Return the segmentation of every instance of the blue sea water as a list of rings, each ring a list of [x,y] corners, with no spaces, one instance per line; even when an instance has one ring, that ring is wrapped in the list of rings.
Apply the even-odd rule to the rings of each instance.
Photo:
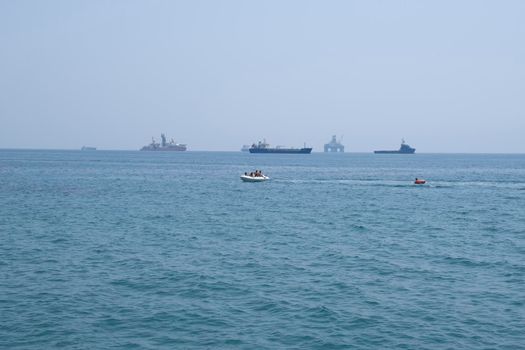
[[[101,151],[0,151],[0,349],[467,349],[525,349],[525,155],[385,155],[363,154],[260,155],[212,152],[161,153]],[[241,183],[239,174],[260,168],[272,178],[266,183]],[[411,184],[415,176],[429,180],[425,187]]]

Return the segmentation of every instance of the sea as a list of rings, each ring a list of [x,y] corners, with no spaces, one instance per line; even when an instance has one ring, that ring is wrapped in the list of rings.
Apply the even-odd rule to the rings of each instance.
[[[0,349],[525,349],[525,155],[441,154],[390,155],[354,154],[267,155],[239,152],[177,152],[0,150]],[[271,179],[261,183],[243,183],[239,175],[259,169]],[[428,180],[426,185],[413,185],[416,177]]]

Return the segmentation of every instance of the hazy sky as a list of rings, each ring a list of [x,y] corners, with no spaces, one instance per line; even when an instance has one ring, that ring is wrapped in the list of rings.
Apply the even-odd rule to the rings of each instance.
[[[0,0],[0,148],[58,148],[77,149],[86,144],[103,149],[137,149],[162,132],[195,150],[238,150],[243,145],[264,138],[272,144],[300,146],[305,142],[319,152],[332,134],[341,135],[348,151],[371,151],[375,149],[397,148],[402,137],[420,152],[525,152],[525,1],[394,1],[306,0],[252,1],[184,1],[128,0],[80,1]]]

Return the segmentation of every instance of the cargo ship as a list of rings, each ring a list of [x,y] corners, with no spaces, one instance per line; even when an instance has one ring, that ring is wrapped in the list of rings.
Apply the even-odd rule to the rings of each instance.
[[[305,146],[302,148],[290,148],[281,146],[273,147],[273,148],[265,141],[262,142],[260,141],[256,144],[254,143],[249,149],[249,153],[255,153],[278,154],[311,154],[312,149]]]
[[[176,143],[172,138],[170,142],[166,142],[166,138],[165,134],[161,134],[161,143],[157,143],[153,137],[152,139],[152,143],[148,145],[141,148],[140,150],[143,151],[186,151],[187,149],[187,145],[185,144]]]
[[[96,151],[97,149],[96,147],[84,146],[82,146],[81,151]]]
[[[416,150],[416,149],[409,146],[409,145],[405,143],[404,139],[402,139],[402,142],[399,150],[378,150],[373,152],[376,154],[414,154]]]

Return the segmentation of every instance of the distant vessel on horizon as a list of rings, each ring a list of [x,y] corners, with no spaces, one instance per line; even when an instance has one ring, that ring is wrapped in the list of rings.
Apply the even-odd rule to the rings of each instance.
[[[406,144],[404,139],[402,139],[401,145],[399,150],[378,150],[373,152],[376,154],[414,154],[416,150],[416,149],[411,147],[407,144]]]
[[[96,147],[82,146],[81,151],[96,151],[97,149]]]
[[[185,151],[187,150],[187,146],[186,144],[182,144],[176,143],[172,138],[170,142],[166,142],[166,138],[165,134],[161,134],[161,142],[160,144],[156,142],[154,138],[152,136],[152,143],[146,146],[145,146],[140,149],[142,151]]]
[[[241,149],[242,152],[249,152],[250,146],[248,145],[243,145],[243,147]]]
[[[264,140],[263,142],[259,141],[256,145],[255,142],[249,149],[249,153],[257,153],[278,154],[311,154],[312,149],[305,146],[302,148],[290,148],[279,146],[273,148]]]

